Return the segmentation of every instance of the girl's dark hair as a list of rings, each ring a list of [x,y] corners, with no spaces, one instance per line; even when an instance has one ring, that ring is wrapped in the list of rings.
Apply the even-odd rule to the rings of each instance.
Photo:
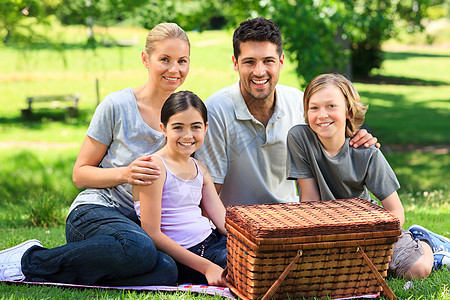
[[[206,125],[207,121],[207,111],[206,107],[201,99],[197,95],[192,92],[188,91],[178,91],[180,92],[173,93],[165,102],[161,110],[161,122],[165,126],[167,125],[169,118],[177,113],[184,111],[191,107],[199,111],[202,116],[203,120]]]

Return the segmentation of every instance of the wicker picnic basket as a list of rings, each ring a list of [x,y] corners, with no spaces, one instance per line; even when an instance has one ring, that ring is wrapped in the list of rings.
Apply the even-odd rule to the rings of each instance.
[[[226,279],[231,290],[238,296],[243,299],[315,297],[349,297],[361,295],[379,295],[382,290],[388,290],[393,294],[383,279],[386,275],[393,246],[401,232],[399,219],[384,209],[363,199],[350,199],[280,204],[251,205],[233,206],[228,207],[226,217],[228,261]]]

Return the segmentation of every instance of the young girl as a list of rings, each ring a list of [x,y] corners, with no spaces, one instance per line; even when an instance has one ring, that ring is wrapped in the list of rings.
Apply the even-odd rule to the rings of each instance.
[[[397,193],[400,186],[393,171],[379,149],[373,146],[368,149],[362,149],[349,147],[349,139],[352,133],[362,125],[367,107],[361,101],[358,93],[352,83],[343,76],[335,74],[326,74],[315,77],[308,85],[304,94],[304,115],[307,125],[297,125],[289,131],[287,141],[288,150],[287,169],[287,179],[297,179],[301,190],[301,201],[338,199],[358,197],[377,203],[374,199],[370,197],[369,190],[381,201],[383,207],[398,217],[402,226],[405,220],[404,210]],[[389,268],[391,272],[400,277],[403,276],[409,279],[427,277],[431,270],[433,263],[433,253],[429,245],[414,239],[409,231],[402,230],[402,235],[395,244]]]
[[[161,111],[161,129],[166,139],[166,145],[153,155],[154,163],[160,167],[161,173],[158,179],[154,180],[152,184],[147,186],[133,186],[133,193],[137,215],[141,217],[141,226],[152,239],[158,249],[168,254],[178,262],[179,270],[179,277],[178,282],[185,282],[196,283],[207,280],[209,285],[225,285],[220,277],[227,262],[226,253],[225,209],[217,194],[212,179],[205,166],[190,156],[203,144],[205,134],[208,126],[206,108],[200,98],[188,91],[182,91],[171,95],[164,104]],[[200,204],[217,228],[214,231],[208,219],[202,215]]]

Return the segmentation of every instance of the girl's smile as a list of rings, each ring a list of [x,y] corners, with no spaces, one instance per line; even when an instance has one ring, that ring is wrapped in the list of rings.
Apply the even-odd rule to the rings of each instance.
[[[193,153],[203,144],[204,138],[208,124],[205,124],[201,114],[197,109],[190,107],[187,109],[175,114],[170,117],[166,126],[161,125],[162,130],[167,139],[167,146],[168,150],[185,156],[189,156]]]

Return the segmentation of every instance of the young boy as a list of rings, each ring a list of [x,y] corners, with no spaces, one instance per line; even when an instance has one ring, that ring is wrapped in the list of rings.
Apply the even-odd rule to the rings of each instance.
[[[373,193],[381,202],[383,207],[398,217],[402,226],[405,220],[403,207],[397,193],[400,186],[393,171],[379,149],[372,147],[368,149],[356,149],[349,146],[349,139],[354,131],[362,125],[367,108],[361,101],[358,93],[352,83],[342,75],[334,74],[323,74],[313,79],[306,88],[304,95],[304,117],[307,125],[296,125],[289,131],[287,139],[288,156],[287,161],[287,179],[297,179],[301,192],[301,201],[340,199],[358,197],[377,203],[375,199],[371,199],[369,191]],[[389,268],[390,272],[399,277],[404,277],[408,279],[428,277],[433,265],[433,251],[428,243],[415,239],[411,232],[402,229],[402,234],[395,244]],[[448,250],[441,256],[435,258],[441,258],[441,263],[450,257],[449,249],[450,243],[446,238],[439,236],[433,240],[442,243],[436,247]],[[427,230],[428,235],[438,236]]]

